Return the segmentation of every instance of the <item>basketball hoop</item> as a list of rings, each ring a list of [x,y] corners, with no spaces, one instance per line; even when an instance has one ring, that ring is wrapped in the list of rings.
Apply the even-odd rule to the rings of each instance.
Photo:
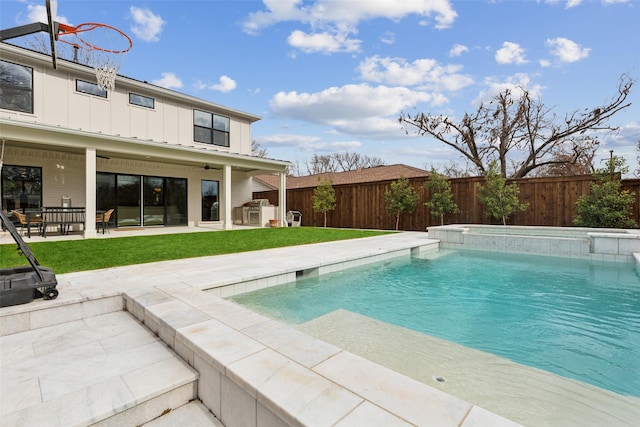
[[[103,90],[115,90],[115,79],[118,71],[126,54],[132,47],[132,41],[125,33],[114,27],[99,23],[82,23],[75,27],[57,22],[58,30],[55,36],[56,40],[72,45],[77,55],[77,49],[82,49],[86,56],[86,64],[94,68],[98,87]],[[73,60],[78,60],[76,55]]]

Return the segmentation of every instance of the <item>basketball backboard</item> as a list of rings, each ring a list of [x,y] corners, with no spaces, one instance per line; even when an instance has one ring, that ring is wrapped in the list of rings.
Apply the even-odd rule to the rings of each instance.
[[[119,29],[106,24],[92,22],[82,23],[75,26],[57,22],[58,0],[45,0],[47,19],[47,23],[37,22],[7,29],[0,30],[0,41],[3,41],[42,32],[48,33],[53,67],[57,69],[57,58],[56,45],[59,41],[71,46],[74,50],[73,61],[78,62],[78,52],[82,51],[84,55],[83,64],[94,68],[98,87],[104,90],[114,90],[117,73],[126,54],[132,47],[132,41],[130,37]]]

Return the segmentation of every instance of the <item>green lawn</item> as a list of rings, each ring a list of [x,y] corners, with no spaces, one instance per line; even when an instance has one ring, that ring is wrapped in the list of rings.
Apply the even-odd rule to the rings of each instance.
[[[117,238],[76,240],[31,243],[27,242],[41,265],[53,268],[56,274],[168,260],[242,252],[297,245],[374,236],[389,233],[381,231],[301,227],[289,227],[190,233]],[[0,245],[0,268],[28,265],[28,260],[16,252],[17,244]]]

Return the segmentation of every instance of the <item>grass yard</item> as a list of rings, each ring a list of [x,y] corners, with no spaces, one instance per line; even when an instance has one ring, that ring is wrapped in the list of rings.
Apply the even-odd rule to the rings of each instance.
[[[315,243],[375,236],[389,233],[382,231],[301,227],[290,227],[286,228],[269,228],[176,234],[102,239],[93,239],[29,243],[30,248],[41,265],[53,268],[56,274],[168,260],[224,254]],[[0,245],[0,268],[28,265],[28,260],[16,250],[16,243]]]

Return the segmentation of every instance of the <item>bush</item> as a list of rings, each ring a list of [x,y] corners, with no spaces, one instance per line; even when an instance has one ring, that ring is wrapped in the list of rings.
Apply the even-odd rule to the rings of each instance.
[[[579,197],[577,204],[577,213],[573,219],[573,223],[578,226],[589,227],[618,228],[636,228],[637,224],[630,218],[632,207],[635,201],[635,195],[627,190],[622,190],[621,175],[627,171],[624,160],[613,156],[608,160],[606,168],[598,170],[594,175],[596,181],[590,184],[590,193]]]

